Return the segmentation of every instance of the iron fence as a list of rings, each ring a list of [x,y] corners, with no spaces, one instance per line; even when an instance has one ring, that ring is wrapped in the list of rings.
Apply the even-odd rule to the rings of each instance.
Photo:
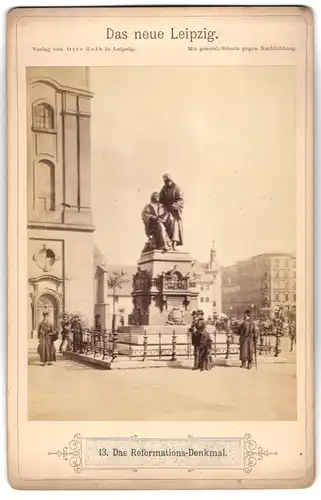
[[[171,334],[159,332],[157,334],[147,335],[146,329],[139,342],[137,339],[137,334],[133,335],[129,332],[125,340],[121,340],[116,330],[106,330],[84,329],[82,331],[76,330],[71,332],[71,343],[70,348],[73,352],[99,359],[113,361],[118,357],[126,358],[130,360],[139,360],[144,361],[148,359],[170,361],[176,361],[179,359],[189,359],[193,358],[194,348],[192,344],[191,334],[188,330],[184,333],[177,333],[174,328]],[[238,357],[240,349],[238,335],[232,332],[216,331],[212,333],[212,357],[215,358],[229,359]],[[280,340],[280,336],[275,333],[260,333],[257,338],[256,349],[257,356],[273,356],[278,357],[281,351]]]
[[[108,358],[115,359],[117,356],[117,331],[107,330],[83,329],[81,331],[77,330],[71,330],[72,343],[71,348],[72,352],[90,356],[104,360]]]

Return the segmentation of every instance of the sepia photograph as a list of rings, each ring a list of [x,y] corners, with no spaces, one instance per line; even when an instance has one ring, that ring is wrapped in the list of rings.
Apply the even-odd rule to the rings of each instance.
[[[28,419],[35,421],[291,421],[297,420],[296,319],[296,173],[295,145],[296,83],[294,66],[289,65],[180,67],[124,66],[113,67],[47,66],[26,68],[28,204],[28,325]]]

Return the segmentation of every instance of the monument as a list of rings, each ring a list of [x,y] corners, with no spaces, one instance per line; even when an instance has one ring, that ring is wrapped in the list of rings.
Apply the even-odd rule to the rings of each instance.
[[[196,277],[193,270],[193,259],[189,253],[181,251],[180,248],[183,244],[183,217],[184,201],[182,191],[169,174],[163,174],[164,184],[160,192],[152,192],[149,203],[142,210],[142,220],[145,230],[147,241],[139,258],[137,271],[133,278],[133,311],[129,327],[119,327],[119,344],[128,342],[142,344],[144,335],[148,335],[148,343],[153,343],[152,336],[161,334],[169,339],[164,341],[169,342],[175,328],[175,335],[182,338],[182,342],[186,342],[186,335],[188,327],[192,320],[192,311],[196,309],[198,292],[196,288]]]

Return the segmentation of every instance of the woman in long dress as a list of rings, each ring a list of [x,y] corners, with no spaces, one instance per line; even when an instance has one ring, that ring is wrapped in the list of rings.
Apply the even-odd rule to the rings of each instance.
[[[54,342],[57,338],[57,334],[54,329],[52,324],[49,321],[49,313],[44,311],[43,315],[43,319],[40,323],[38,329],[38,338],[39,340],[38,351],[40,358],[41,365],[45,367],[45,364],[52,365],[52,362],[56,360]]]

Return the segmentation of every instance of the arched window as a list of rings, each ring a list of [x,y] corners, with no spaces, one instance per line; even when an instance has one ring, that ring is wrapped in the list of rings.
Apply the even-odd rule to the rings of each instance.
[[[38,129],[49,130],[54,130],[54,110],[49,104],[45,103],[40,103],[34,106],[34,110],[33,123],[34,128]]]
[[[42,160],[36,164],[35,169],[35,201],[37,210],[50,211],[55,211],[55,171],[54,164],[47,160]]]

